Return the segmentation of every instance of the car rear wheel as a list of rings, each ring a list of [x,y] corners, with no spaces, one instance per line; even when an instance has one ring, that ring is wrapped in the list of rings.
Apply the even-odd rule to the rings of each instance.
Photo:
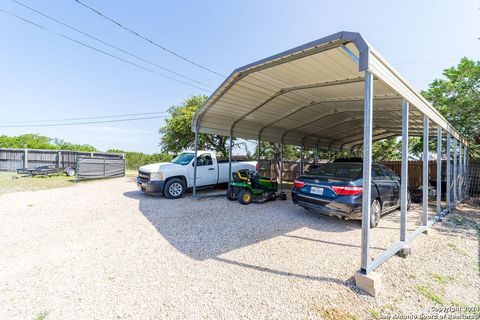
[[[165,197],[169,199],[177,199],[182,197],[186,190],[186,188],[185,184],[183,180],[174,178],[174,179],[169,180],[165,185],[164,192]]]
[[[378,200],[374,200],[371,205],[370,222],[370,228],[374,228],[377,227],[380,220],[382,210],[380,202]]]
[[[251,203],[252,199],[252,195],[250,191],[248,190],[241,190],[238,194],[238,201],[243,205],[247,205]]]

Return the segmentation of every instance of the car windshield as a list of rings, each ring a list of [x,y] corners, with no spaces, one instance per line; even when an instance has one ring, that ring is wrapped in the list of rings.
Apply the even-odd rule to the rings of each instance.
[[[182,153],[178,155],[170,162],[182,165],[187,165],[193,159],[194,155],[194,153]]]
[[[331,163],[323,165],[312,170],[309,174],[327,177],[341,178],[345,178],[355,180],[360,179],[362,175],[362,164],[358,163],[344,163],[338,162],[340,163]]]

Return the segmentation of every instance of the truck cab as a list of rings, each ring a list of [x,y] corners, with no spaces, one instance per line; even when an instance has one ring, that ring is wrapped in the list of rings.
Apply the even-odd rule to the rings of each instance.
[[[163,195],[170,199],[174,199],[182,197],[187,190],[193,187],[194,175],[194,161],[195,153],[192,151],[185,151],[176,156],[171,162],[156,163],[143,166],[139,168],[137,180],[137,185],[141,191],[151,194],[158,195]],[[211,151],[197,151],[197,186],[201,187],[214,185],[229,182],[229,177],[228,175],[229,169],[228,161],[218,161],[215,152]],[[232,172],[243,169],[256,170],[256,161],[232,162]]]

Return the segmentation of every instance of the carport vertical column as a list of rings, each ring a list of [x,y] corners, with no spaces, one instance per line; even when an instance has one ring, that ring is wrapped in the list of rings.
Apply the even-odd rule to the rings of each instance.
[[[424,115],[423,141],[423,173],[422,177],[423,181],[423,195],[422,193],[423,198],[422,205],[423,205],[422,216],[422,221],[424,226],[427,226],[428,220],[428,203],[429,181],[428,177],[429,165],[429,121],[428,117]]]
[[[196,198],[196,191],[197,173],[197,163],[198,145],[198,123],[195,129],[194,149],[194,169],[193,184],[193,188],[192,197],[195,198]]]
[[[436,183],[437,195],[436,212],[436,213],[438,217],[441,213],[441,196],[442,192],[441,188],[442,172],[442,131],[441,127],[437,127],[437,171],[436,178],[437,182]]]
[[[283,141],[282,144],[280,146],[280,190],[282,193],[283,189]]]
[[[446,202],[447,212],[451,211],[450,210],[451,204],[451,137],[450,133],[447,133],[446,146],[446,156],[447,160],[446,167]]]
[[[404,100],[402,110],[402,148],[401,171],[401,189],[400,193],[401,203],[400,235],[400,241],[406,241],[407,235],[407,217],[408,195],[408,143],[409,121],[409,102],[406,100]]]
[[[463,175],[463,165],[462,152],[463,146],[461,141],[459,141],[459,163],[458,167],[459,171],[458,175],[459,177],[458,190],[458,194],[459,202],[463,201],[462,200],[462,193]]]
[[[454,154],[453,157],[453,206],[455,207],[457,203],[457,191],[458,175],[457,164],[458,166],[457,160],[458,162],[457,151],[458,153],[457,146],[457,139],[454,138],[453,143],[453,150]]]
[[[369,247],[371,203],[371,173],[372,151],[372,131],[373,109],[373,75],[367,71],[365,73],[364,98],[364,144],[363,167],[363,184],[362,207],[362,216],[361,267],[361,272],[365,274],[369,273]]]
[[[299,172],[300,170],[300,175],[303,175],[304,169],[304,165],[303,150],[303,146],[301,146],[300,149],[300,165]]]
[[[258,172],[257,172],[259,175],[260,171],[260,165],[261,155],[260,157],[261,149],[261,142],[260,137],[259,135],[258,142],[257,159]]]
[[[230,185],[232,177],[232,155],[233,143],[233,139],[232,135],[230,135],[229,142],[229,175],[228,173],[229,179],[228,177],[229,186],[230,188]]]

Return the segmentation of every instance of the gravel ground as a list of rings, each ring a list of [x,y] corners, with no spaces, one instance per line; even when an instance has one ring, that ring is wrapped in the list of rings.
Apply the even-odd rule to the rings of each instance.
[[[360,264],[360,223],[316,215],[293,205],[289,200],[246,206],[220,198],[193,200],[189,198],[173,201],[148,196],[138,192],[131,177],[48,190],[0,195],[0,319],[311,319],[369,319],[381,313],[398,314],[420,313],[433,306],[472,306],[480,304],[479,255],[479,238],[475,229],[479,226],[479,212],[464,204],[457,213],[433,227],[428,235],[422,235],[414,242],[412,255],[405,259],[395,256],[376,270],[382,274],[385,289],[379,297],[373,298],[355,289],[352,278]],[[399,211],[383,216],[378,228],[373,230],[371,242],[373,257],[399,239]],[[419,222],[419,207],[414,205],[409,221],[409,231]]]

